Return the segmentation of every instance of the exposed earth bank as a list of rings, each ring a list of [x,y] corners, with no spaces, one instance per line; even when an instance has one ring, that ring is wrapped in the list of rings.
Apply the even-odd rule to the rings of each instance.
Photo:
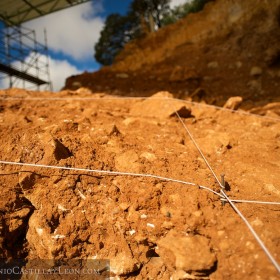
[[[280,0],[271,1],[253,0],[242,1],[216,0],[208,3],[200,13],[190,15],[176,23],[161,29],[143,39],[130,42],[116,59],[115,63],[111,66],[102,68],[101,71],[74,76],[67,79],[65,88],[74,90],[84,86],[95,92],[102,92],[130,96],[148,96],[162,90],[167,90],[173,93],[176,97],[198,101],[204,100],[208,103],[222,106],[230,96],[242,96],[244,100],[242,104],[243,108],[250,108],[272,102],[280,101],[279,87],[280,69]]]

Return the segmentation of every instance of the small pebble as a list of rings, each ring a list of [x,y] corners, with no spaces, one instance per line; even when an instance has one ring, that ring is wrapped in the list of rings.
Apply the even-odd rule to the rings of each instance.
[[[147,223],[147,226],[153,228],[155,228],[155,225],[150,223]]]

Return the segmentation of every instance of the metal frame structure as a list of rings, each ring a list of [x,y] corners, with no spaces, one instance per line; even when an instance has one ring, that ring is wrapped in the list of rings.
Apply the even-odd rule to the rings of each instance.
[[[40,90],[43,85],[45,90],[52,90],[52,86],[50,77],[46,30],[45,33],[45,40],[44,44],[40,43],[36,40],[36,36],[35,31],[21,26],[21,24],[25,22],[51,13],[90,1],[88,0],[0,0],[0,20],[6,25],[2,29],[0,26],[0,83],[6,87],[20,87]]]
[[[2,81],[2,85],[9,83],[8,87],[24,87],[22,88],[41,90],[39,89],[52,90],[52,85],[50,79],[49,67],[48,52],[46,37],[46,31],[45,34],[45,44],[39,43],[36,39],[35,31],[21,26],[12,26],[2,30],[0,33],[1,38],[0,39],[0,81]]]
[[[19,25],[25,22],[48,14],[83,3],[90,1],[88,0],[0,0],[0,19],[10,26]]]

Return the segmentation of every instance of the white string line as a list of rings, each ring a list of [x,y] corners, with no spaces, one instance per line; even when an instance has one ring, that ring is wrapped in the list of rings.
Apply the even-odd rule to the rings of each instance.
[[[112,97],[104,97],[106,98],[101,97],[95,98],[97,97],[78,97],[74,98],[70,97],[45,97],[47,98],[41,97],[25,97],[27,98],[21,97],[1,97],[1,94],[0,96],[0,100],[5,101],[10,101],[42,101],[46,100],[49,101],[53,100],[54,101],[64,101],[62,100],[71,101],[87,101],[108,100],[141,100],[151,98],[149,97],[124,97],[120,96]],[[219,106],[202,103],[175,98],[171,98],[167,97],[165,98],[153,98],[151,99],[158,100],[164,100],[168,99],[180,101],[186,103],[192,104],[192,105],[208,107],[223,111],[225,111],[239,114],[243,115],[250,116],[267,119],[275,121],[280,122],[280,118],[274,117],[264,116],[257,114],[251,113],[244,111],[235,110],[221,107]]]
[[[102,100],[116,100],[139,99],[146,99],[149,97],[121,97],[115,96],[117,97],[102,98],[104,97],[77,97],[75,98],[69,97],[26,97],[27,98],[21,97],[12,97],[4,98],[0,97],[0,100],[5,101],[49,101],[65,101],[63,100],[70,101],[84,101],[82,100],[88,101],[93,100],[91,101]],[[156,98],[159,99],[163,99],[161,98]]]
[[[239,203],[248,203],[263,204],[276,205],[280,205],[280,202],[275,202],[265,201],[249,200],[241,200],[231,199],[232,202]],[[224,198],[221,198],[222,201],[228,201]]]
[[[183,102],[198,106],[203,106],[213,108],[218,110],[225,111],[233,113],[237,113],[243,115],[252,116],[260,118],[268,119],[276,121],[280,121],[280,118],[275,117],[265,116],[248,112],[244,111],[236,110],[222,107],[215,105],[208,104],[196,102],[174,98],[174,99],[179,101],[179,100]]]
[[[84,97],[78,98],[52,97],[48,98],[38,97],[29,97],[25,98],[21,97],[16,97],[2,98],[0,95],[0,100],[69,100],[73,101],[76,100],[80,101],[87,100],[113,100],[140,99],[147,99],[151,97],[126,97],[118,96],[110,98],[106,97],[107,98]],[[210,107],[220,110],[221,110],[252,116],[271,119],[275,120],[280,121],[280,118],[276,118],[264,116],[259,115],[241,111],[237,111],[232,109],[225,108],[214,105],[212,105],[190,101],[180,99],[176,98],[171,98],[167,97],[165,98],[154,98],[152,99],[161,100],[168,100],[166,99],[172,100],[183,101],[181,102],[189,103],[194,105]],[[184,127],[187,131],[192,140],[194,140],[188,129],[182,121],[177,112],[176,113]],[[245,202],[252,203],[261,203],[266,204],[271,202],[254,201],[248,201],[248,200]],[[201,156],[205,159],[205,158],[197,144],[194,142],[196,146],[200,152]],[[206,160],[206,163],[208,167],[211,171],[213,174],[213,171],[208,162]],[[220,187],[221,185],[219,181],[214,173],[215,180],[219,183]],[[243,202],[240,200],[231,200],[234,202]],[[278,204],[278,202],[272,202],[274,204]]]
[[[52,169],[69,170],[76,171],[89,172],[102,174],[113,175],[141,177],[146,177],[163,180],[164,181],[174,182],[183,184],[187,185],[196,186],[202,189],[204,189],[213,193],[217,195],[222,198],[224,197],[219,193],[209,188],[204,186],[198,185],[194,183],[184,181],[165,177],[151,174],[147,174],[137,173],[126,172],[110,171],[93,169],[77,168],[72,167],[56,166],[38,164],[28,163],[21,163],[17,162],[5,161],[0,160],[0,164],[11,165],[27,166],[34,167],[39,167]]]
[[[224,197],[229,202],[231,206],[241,218],[245,223],[259,244],[278,271],[280,274],[280,267],[272,255],[268,250],[251,225],[236,206],[234,204],[225,193],[223,190],[224,186],[221,184],[212,168],[205,157],[189,130],[179,115],[176,110],[176,114],[183,126],[186,130],[194,144],[203,158],[206,164],[212,173],[221,188],[221,192]]]
[[[200,148],[196,142],[194,138],[185,124],[182,119],[179,115],[178,112],[175,112],[180,121],[189,135],[189,136],[195,145],[198,150],[200,154],[203,158],[206,164],[214,176],[216,180],[222,189],[224,188],[218,179],[215,173],[211,167],[209,163],[202,152]],[[244,200],[230,200],[233,202],[241,202],[254,203],[267,204],[271,204],[280,205],[280,202],[270,202],[262,201]],[[234,110],[226,109],[227,110],[235,112]],[[226,200],[222,198],[221,200],[223,201]],[[211,106],[213,105],[208,105]],[[179,100],[178,98],[177,100]],[[192,101],[191,103],[193,103]],[[224,109],[223,107],[222,109]]]
[[[215,179],[221,188],[225,187],[220,183],[220,182],[212,168],[208,162],[200,148],[196,142],[194,138],[185,124],[182,119],[179,115],[177,111],[175,111],[175,113],[177,116],[179,120],[187,132],[192,141],[197,149],[204,160],[207,166],[213,175]]]
[[[212,173],[214,177],[220,186],[221,188],[222,195],[208,188],[203,186],[199,186],[200,188],[205,189],[223,198],[224,197],[229,202],[232,207],[245,223],[259,244],[280,274],[280,267],[276,261],[270,253],[262,241],[247,220],[225,193],[223,190],[223,187],[212,168],[205,157],[192,135],[185,124],[182,120],[177,111],[174,111],[185,129],[189,135],[194,144],[203,158],[206,164]],[[125,172],[120,172],[99,170],[95,170],[80,168],[63,167],[42,165],[38,164],[33,164],[12,162],[0,161],[0,163],[4,164],[23,165],[28,166],[49,168],[70,170],[90,172],[94,172],[102,174],[103,173],[114,175],[136,176],[156,178],[162,180],[176,182],[190,185],[195,186],[196,184],[179,180],[158,176],[150,174],[145,174]],[[246,113],[246,114],[260,117],[269,118],[271,117],[262,116],[254,114]],[[223,108],[217,107],[213,105],[206,105],[217,109],[221,109],[226,110]],[[228,111],[239,112],[233,110],[227,109]],[[273,119],[278,120],[278,118],[271,118]],[[238,113],[243,113],[242,111]],[[100,100],[100,98],[97,99]]]
[[[163,177],[155,175],[147,174],[139,174],[123,172],[108,171],[102,170],[92,170],[80,168],[64,167],[56,166],[52,166],[36,164],[20,163],[14,162],[0,161],[0,164],[11,164],[16,165],[38,167],[42,167],[58,169],[73,170],[89,172],[104,173],[114,175],[127,175],[140,177],[148,177],[155,178],[167,181],[175,182],[194,186],[198,186],[199,188],[207,190],[221,197],[222,202],[227,200],[219,193],[218,193],[207,187],[188,182],[183,181],[170,178]],[[265,204],[276,205],[280,205],[280,202],[259,201],[251,200],[231,200],[232,202],[243,203],[256,203]],[[6,174],[1,174],[0,172],[0,175],[8,175]]]
[[[240,211],[227,195],[225,193],[222,188],[221,191],[224,196],[230,204],[231,206],[241,218],[247,226],[259,244],[266,254],[278,271],[280,274],[280,267],[279,265],[262,241],[253,228],[246,218],[243,215]]]
[[[72,100],[70,101],[76,100],[80,101],[81,100],[119,100],[124,99],[122,100],[131,99],[147,99],[150,97],[128,97],[116,96],[118,97],[106,98],[96,98],[92,97],[86,98],[87,97],[81,98],[72,98],[56,97],[47,98],[37,97],[25,98],[22,100]],[[263,116],[255,114],[239,111],[234,110],[207,104],[189,101],[173,98],[165,97],[167,98],[155,98],[153,99],[160,100],[176,100],[200,106],[201,105],[208,107],[212,107],[216,109],[242,114],[255,116],[259,117],[270,118],[270,117]],[[257,203],[268,204],[271,202],[256,201],[252,201],[246,200],[246,202],[251,203]],[[188,129],[182,121],[180,117],[179,118],[185,128],[192,139],[193,140],[194,140],[190,133]],[[15,97],[16,98],[4,98],[4,100],[20,100],[23,98],[19,98]],[[207,161],[207,165],[213,173],[213,171],[208,162]],[[234,202],[244,202],[241,200],[231,200]],[[220,184],[220,183],[215,174],[213,174],[218,183]],[[280,204],[280,203],[276,202],[272,202],[272,204]],[[200,152],[201,156],[205,159],[204,155]],[[272,119],[275,119],[280,121],[280,119],[274,118]],[[200,150],[197,144],[196,147]],[[178,117],[178,112],[177,115]]]

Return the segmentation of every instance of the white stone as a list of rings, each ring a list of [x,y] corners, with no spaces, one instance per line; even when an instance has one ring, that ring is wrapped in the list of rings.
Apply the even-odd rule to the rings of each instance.
[[[209,62],[207,65],[207,67],[211,69],[215,69],[219,67],[219,65],[217,61],[211,61],[213,62]]]
[[[51,237],[54,239],[60,239],[65,238],[65,235],[62,235],[58,234]]]
[[[153,228],[155,228],[155,225],[150,223],[147,223],[147,226]]]
[[[257,217],[254,221],[253,220],[251,224],[254,226],[263,226],[263,222]]]
[[[36,232],[37,232],[39,236],[41,236],[43,232],[43,229],[41,228],[36,228]]]
[[[77,191],[81,198],[84,200],[86,199],[86,197],[78,188]]]
[[[129,78],[129,75],[125,73],[120,73],[116,74],[116,77],[119,78],[125,79]]]
[[[261,75],[263,71],[262,68],[258,67],[259,66],[255,66],[251,68],[250,73],[251,76],[257,76]]]
[[[68,211],[65,207],[60,204],[58,204],[57,207],[59,210],[64,211],[62,212]]]
[[[110,271],[116,275],[123,275],[131,273],[140,269],[140,265],[131,255],[131,254],[124,252],[120,252],[119,254],[114,257],[110,257]]]
[[[129,231],[130,235],[132,235],[136,233],[137,232],[133,229]]]
[[[152,153],[147,152],[143,152],[140,156],[140,158],[145,158],[150,161],[152,161],[156,160],[156,156]]]
[[[276,196],[280,196],[280,190],[279,190],[272,184],[265,184],[265,188],[270,194],[272,193],[278,195]]]
[[[233,96],[235,97],[230,97],[226,102],[223,107],[227,109],[236,110],[237,110],[241,103],[242,103],[243,99],[242,97],[238,96]]]

